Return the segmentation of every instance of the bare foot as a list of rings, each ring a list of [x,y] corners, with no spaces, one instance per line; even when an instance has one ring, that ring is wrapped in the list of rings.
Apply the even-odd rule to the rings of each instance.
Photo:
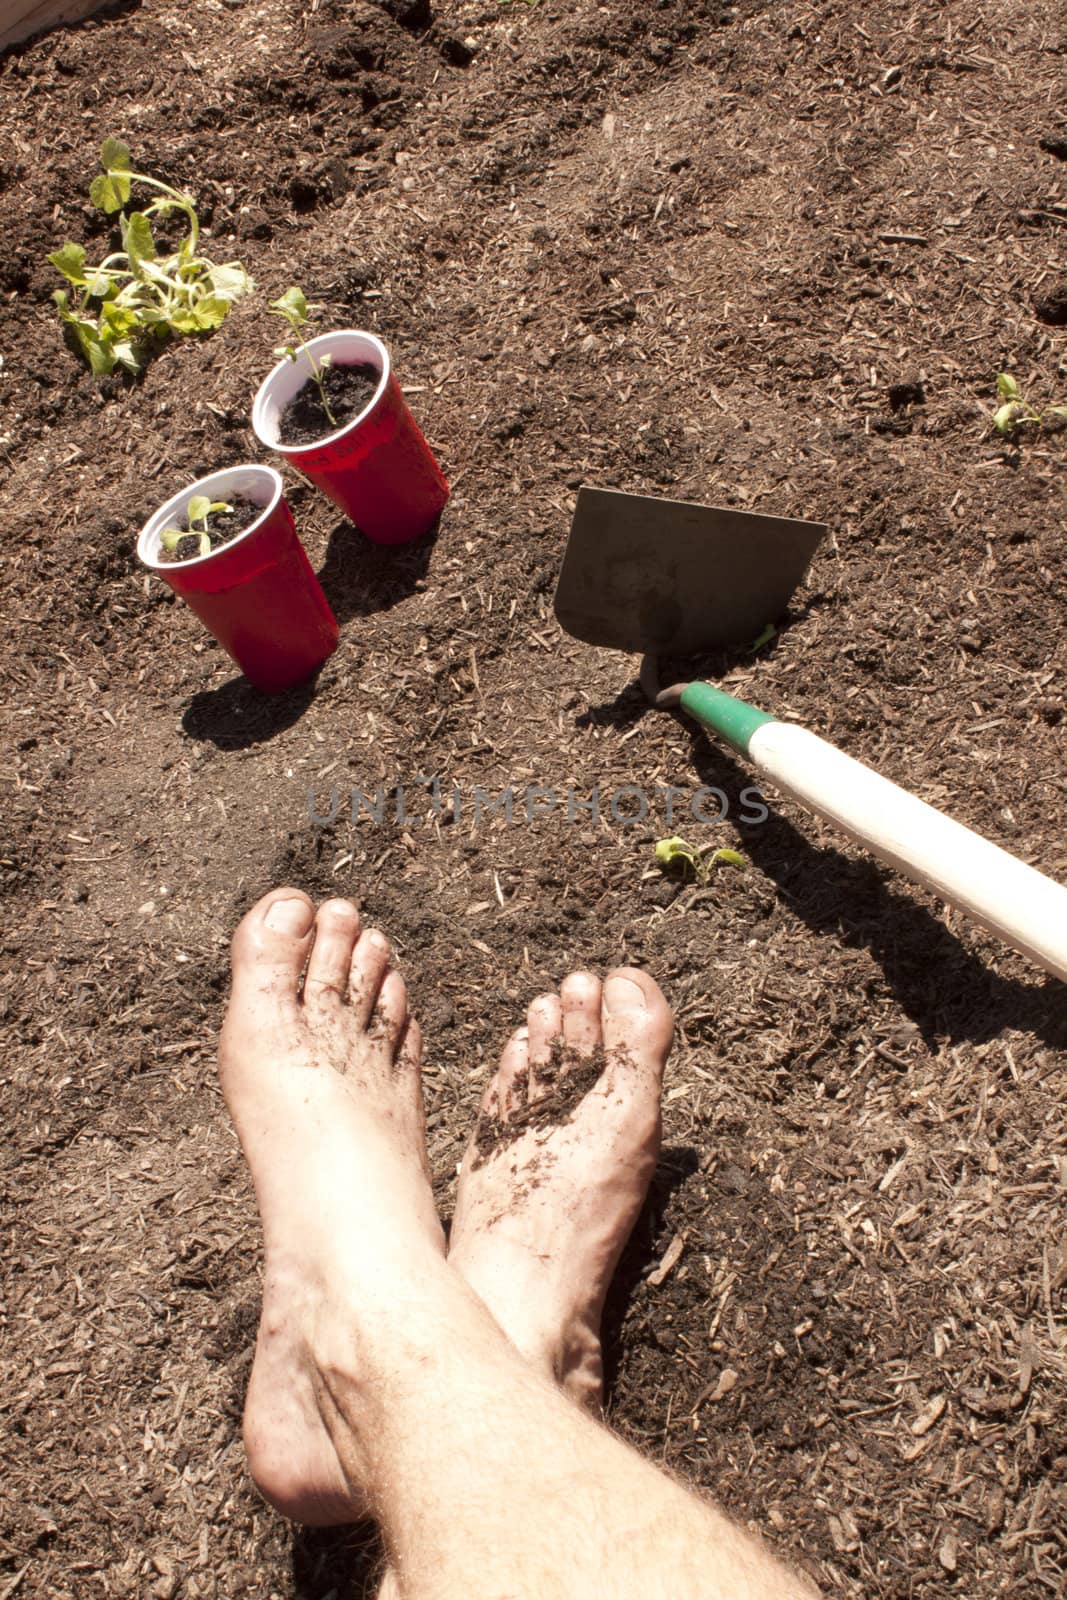
[[[263,1312],[245,1411],[245,1439],[250,1471],[264,1496],[286,1516],[312,1526],[352,1522],[368,1513],[357,1464],[339,1459],[321,1411],[323,1356],[377,1303],[421,1293],[420,1277],[444,1251],[427,1173],[420,1071],[421,1039],[383,935],[363,930],[353,905],[329,901],[318,910],[295,889],[266,896],[245,918],[233,941],[233,994],[219,1050],[224,1091],[255,1180],[266,1245]],[[580,973],[530,1008],[530,1023],[509,1042],[464,1165],[450,1256],[514,1344],[582,1403],[595,1403],[600,1391],[599,1320],[605,1291],[652,1174],[659,1137],[659,1085],[671,1035],[671,1016],[656,985],[642,973],[621,971],[604,984]],[[561,1111],[571,1101],[577,1108],[569,1121]]]
[[[591,974],[575,973],[563,982],[559,996],[545,996],[530,1005],[527,1024],[511,1038],[484,1101],[482,1115],[463,1162],[448,1256],[517,1348],[583,1405],[599,1405],[602,1383],[600,1324],[605,1295],[653,1175],[660,1139],[660,1087],[673,1033],[673,1017],[654,979],[635,969],[616,969],[602,983]]]
[[[387,1297],[395,1304],[418,1294],[418,1274],[440,1261],[445,1244],[432,1199],[425,1149],[419,1029],[408,1013],[405,983],[391,967],[389,945],[381,932],[363,930],[355,906],[335,899],[318,908],[295,889],[269,893],[245,918],[233,938],[233,994],[220,1041],[220,1069],[225,1096],[254,1179],[265,1240],[263,1307],[243,1429],[250,1471],[264,1496],[288,1517],[312,1526],[350,1522],[366,1513],[350,1462],[343,1469],[320,1413],[321,1374],[338,1348],[359,1365],[352,1307],[359,1307],[361,1325]]]

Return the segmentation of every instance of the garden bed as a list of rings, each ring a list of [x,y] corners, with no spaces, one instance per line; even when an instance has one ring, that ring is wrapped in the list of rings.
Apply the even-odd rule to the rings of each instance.
[[[778,640],[732,666],[731,686],[763,708],[804,723],[1065,881],[1065,434],[1004,441],[990,427],[1000,370],[1038,404],[1067,400],[1067,333],[1042,315],[1066,276],[1062,26],[1054,0],[1020,8],[686,3],[462,4],[148,0],[23,44],[0,57],[3,341],[0,372],[5,836],[1,852],[7,1466],[0,1492],[0,1592],[31,1600],[111,1596],[325,1600],[362,1593],[350,1534],[296,1535],[262,1506],[244,1473],[239,1421],[259,1308],[252,1194],[214,1082],[229,932],[255,896],[281,881],[355,898],[394,937],[428,1040],[429,1145],[443,1209],[489,1066],[527,1000],[576,965],[647,964],[678,1010],[660,1175],[615,1299],[610,1337],[613,1421],[627,1436],[798,1553],[830,1593],[856,1597],[1053,1596],[1067,1567],[1066,995],[1053,981],[787,804],[757,826],[738,818],[749,773],[682,723],[645,711],[631,662],[562,638],[550,602],[576,490],[581,481],[826,521],[832,531]],[[290,472],[286,493],[343,635],[314,687],[263,699],[133,552],[138,527],[171,493],[213,469],[260,458],[249,410],[279,332],[266,304],[295,282],[325,308],[323,325],[376,332],[454,489],[435,542],[375,548]],[[241,258],[258,284],[212,336],[169,345],[138,380],[91,378],[62,342],[47,254],[69,238],[98,249],[108,226],[84,204],[102,139],[125,138],[141,168],[196,193],[217,259]],[[670,882],[655,868],[654,840],[673,833],[742,849],[750,866],[713,872],[708,887]],[[698,784],[724,790],[732,813],[716,826],[685,813]],[[511,785],[514,815],[475,811]],[[671,823],[664,787],[686,790]]]

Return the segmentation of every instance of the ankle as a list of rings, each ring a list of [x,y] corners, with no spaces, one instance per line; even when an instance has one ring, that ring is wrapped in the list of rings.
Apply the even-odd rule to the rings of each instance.
[[[513,1275],[506,1284],[482,1271],[477,1264],[450,1257],[449,1264],[454,1265],[514,1348],[532,1368],[555,1385],[592,1394],[599,1393],[601,1376],[601,1348],[597,1331],[576,1312],[569,1316],[555,1315],[567,1302],[561,1290],[547,1288],[542,1275],[532,1275],[528,1281]]]

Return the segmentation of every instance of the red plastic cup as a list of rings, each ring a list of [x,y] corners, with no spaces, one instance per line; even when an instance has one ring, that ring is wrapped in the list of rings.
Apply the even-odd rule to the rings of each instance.
[[[279,474],[272,467],[245,465],[217,472],[188,486],[162,505],[143,527],[137,545],[138,557],[187,603],[254,686],[267,693],[281,693],[306,679],[333,653],[338,641],[338,626],[296,533]],[[190,499],[201,494],[213,501],[242,497],[264,507],[261,515],[236,538],[208,555],[177,563],[160,561],[161,535],[166,527],[184,524]]]
[[[253,429],[261,443],[277,452],[309,478],[375,544],[401,544],[429,533],[449,497],[449,487],[410,411],[392,372],[386,345],[368,332],[344,330],[319,336],[297,351],[296,359],[285,358],[263,382],[254,400],[252,414]],[[381,376],[373,398],[361,413],[339,430],[310,444],[297,446],[280,443],[280,424],[285,408],[312,376],[308,351],[317,360],[329,354],[335,366],[369,363]]]

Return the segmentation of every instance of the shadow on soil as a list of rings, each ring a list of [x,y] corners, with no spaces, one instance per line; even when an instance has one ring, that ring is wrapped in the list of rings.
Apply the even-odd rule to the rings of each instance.
[[[315,694],[317,675],[282,695],[265,695],[254,688],[243,675],[228,681],[217,689],[201,692],[194,696],[182,718],[182,728],[192,739],[214,743],[221,750],[240,750],[264,743],[293,726],[305,712]]]
[[[606,1407],[610,1410],[611,1399],[624,1352],[623,1328],[635,1291],[657,1259],[657,1243],[667,1208],[674,1195],[699,1169],[704,1153],[692,1146],[681,1145],[662,1148],[649,1192],[619,1263],[606,1302],[602,1326]]]
[[[319,1529],[294,1527],[292,1554],[292,1569],[295,1600],[368,1600],[377,1592],[385,1567],[384,1550],[376,1527],[369,1522],[345,1527]]]
[[[814,932],[836,938],[849,947],[867,949],[881,967],[887,983],[904,1012],[917,1025],[928,1047],[941,1040],[983,1042],[997,1038],[1007,1027],[1032,1033],[1052,1048],[1067,1048],[1067,987],[1050,976],[1030,983],[1000,976],[984,959],[971,953],[941,920],[894,888],[889,870],[870,858],[855,860],[835,849],[818,847],[773,809],[767,823],[745,829],[745,848],[758,866],[776,884],[781,898]],[[738,792],[752,780],[727,752],[711,747],[694,730],[692,760],[700,782]]]
[[[346,519],[335,525],[330,535],[326,558],[317,576],[338,623],[342,625],[350,619],[389,610],[413,592],[426,573],[438,530],[437,522],[426,536],[405,545],[378,545],[367,540]]]
[[[340,626],[355,617],[389,610],[413,592],[425,576],[438,529],[437,523],[426,537],[404,546],[387,546],[370,543],[347,520],[337,523],[331,532],[326,557],[317,577]],[[184,731],[194,740],[211,742],[223,750],[240,750],[262,744],[293,726],[305,712],[316,692],[317,675],[283,695],[270,696],[259,693],[243,676],[232,679],[217,689],[195,694],[181,721]]]
[[[892,873],[871,858],[856,860],[835,849],[818,847],[772,808],[767,822],[744,829],[744,848],[756,864],[777,886],[782,901],[815,932],[835,938],[848,947],[866,949],[880,965],[889,988],[928,1046],[940,1040],[986,1042],[1010,1028],[1032,1033],[1052,1048],[1067,1049],[1067,986],[1050,976],[1030,983],[1000,976],[986,961],[968,951],[948,927],[926,909],[892,887]],[[678,717],[692,737],[691,763],[698,782],[738,794],[758,779],[685,719]],[[613,702],[594,707],[580,720],[628,728],[652,711],[638,684],[627,686]]]

